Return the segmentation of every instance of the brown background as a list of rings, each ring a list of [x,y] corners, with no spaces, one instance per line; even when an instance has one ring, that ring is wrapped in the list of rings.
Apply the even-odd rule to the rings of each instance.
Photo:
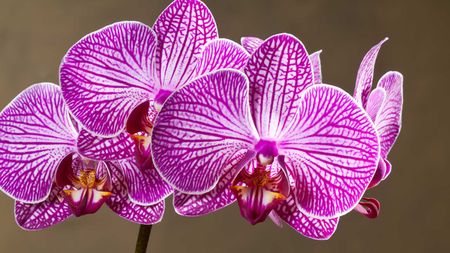
[[[369,220],[353,213],[343,217],[333,239],[323,242],[303,238],[287,226],[280,230],[269,222],[252,227],[240,218],[238,208],[233,206],[203,218],[191,219],[175,216],[169,200],[165,220],[154,227],[150,243],[152,252],[279,252],[433,252],[450,252],[449,182],[450,178],[449,153],[449,49],[450,1],[361,1],[309,0],[206,0],[218,23],[221,36],[237,40],[244,35],[268,36],[281,32],[293,33],[303,41],[310,52],[323,48],[322,61],[325,82],[338,85],[352,93],[357,68],[366,51],[386,36],[391,38],[382,49],[376,68],[376,79],[389,70],[398,70],[404,74],[405,105],[401,135],[390,156],[394,168],[390,178],[377,189],[371,190],[368,194],[379,198],[383,204],[381,216],[376,220]],[[138,20],[151,25],[159,13],[170,1],[165,0],[127,1],[64,1],[60,0],[32,1],[0,0],[0,103],[1,109],[19,92],[35,82],[48,81],[57,83],[60,59],[71,45],[84,35],[113,22],[123,20]],[[0,252],[132,252],[138,226],[120,219],[106,208],[94,215],[74,219],[40,232],[24,232],[16,226],[13,216],[13,200],[0,193]]]

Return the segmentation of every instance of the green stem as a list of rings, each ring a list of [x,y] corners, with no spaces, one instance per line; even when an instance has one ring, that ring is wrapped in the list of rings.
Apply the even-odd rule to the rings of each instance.
[[[140,227],[138,237],[136,242],[136,246],[135,253],[146,253],[149,239],[152,227],[152,225],[140,225]]]

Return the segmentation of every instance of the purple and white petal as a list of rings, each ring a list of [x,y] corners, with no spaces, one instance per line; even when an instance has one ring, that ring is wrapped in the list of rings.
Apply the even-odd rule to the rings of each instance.
[[[0,114],[0,189],[13,198],[21,202],[34,203],[42,202],[49,196],[58,166],[65,157],[76,150],[76,132],[71,122],[66,104],[65,104],[59,87],[50,83],[40,83],[29,87],[15,98],[10,104],[6,106]]]
[[[385,38],[380,42],[369,50],[364,57],[359,67],[356,81],[356,85],[353,96],[357,101],[360,104],[364,107],[366,107],[367,102],[369,94],[371,90],[374,72],[374,69],[377,56],[382,45],[389,38]]]
[[[156,36],[150,27],[138,22],[130,22],[119,22],[103,28],[84,37],[71,48],[63,59],[60,70],[60,80],[64,96],[73,114],[84,126],[88,130],[104,136],[113,136],[118,134],[124,129],[126,121],[133,109],[145,101],[153,98],[156,92],[152,78],[152,73],[154,68],[153,61],[156,44]]]
[[[321,84],[322,82],[321,64],[320,55],[322,51],[323,50],[319,50],[319,51],[313,53],[309,56],[310,58],[311,63],[313,72],[313,83],[316,84]]]
[[[370,118],[358,104],[344,91],[339,88],[329,85],[315,85],[304,92],[299,108],[299,112],[292,127],[288,129],[279,144],[280,153],[286,156],[285,165],[288,172],[295,182],[293,194],[301,211],[309,216],[317,218],[331,218],[340,216],[350,211],[358,202],[367,188],[375,172],[379,156],[379,142],[376,130]]]
[[[384,89],[382,88],[375,88],[370,94],[367,102],[366,111],[369,115],[373,122],[375,122],[375,120],[381,108],[386,97],[386,93]]]
[[[224,170],[228,172],[222,176],[214,189],[204,194],[197,195],[195,194],[186,194],[176,191],[174,194],[174,207],[176,212],[181,215],[184,216],[192,217],[204,215],[211,213],[227,206],[235,201],[236,199],[231,190],[230,187],[236,175],[249,161],[253,159],[255,154],[252,152],[243,151],[236,154]]]
[[[96,136],[85,130],[82,130],[79,135],[77,142],[78,152],[85,157],[90,159],[106,161],[115,160],[119,160],[131,158],[135,157],[135,145],[131,137],[127,132],[122,132],[117,136],[109,138],[100,137]]]
[[[155,78],[159,83],[160,88],[166,90],[174,90],[181,87],[193,78],[197,64],[198,58],[205,44],[214,39],[218,39],[218,33],[216,24],[212,14],[205,4],[200,1],[194,0],[176,0],[165,9],[158,18],[153,27],[158,37],[158,43],[156,53],[156,69]]]
[[[264,41],[264,40],[261,39],[256,37],[242,37],[241,39],[241,43],[244,48],[246,49],[249,54],[253,54]]]
[[[381,150],[381,157],[386,158],[398,136],[401,128],[401,121],[403,101],[403,77],[401,73],[393,71],[386,73],[380,80],[377,87],[382,88],[386,91],[386,98],[375,121],[375,124],[380,136]]]
[[[26,230],[38,230],[46,228],[57,224],[65,220],[71,216],[72,212],[68,204],[64,200],[61,194],[63,188],[55,186],[52,190],[48,198],[42,202],[34,204],[28,204],[16,201],[15,206],[15,218],[18,225],[22,228]]]
[[[120,168],[124,178],[125,183],[127,186],[128,194],[131,201],[139,205],[147,206],[152,205],[163,200],[170,195],[173,191],[172,187],[162,179],[162,178],[151,162],[144,166],[139,167],[137,164],[135,159],[120,160],[116,162],[116,166]]]
[[[186,193],[202,194],[212,190],[219,180],[226,172],[225,168],[234,154],[243,149],[253,149],[256,141],[257,135],[248,112],[248,82],[244,74],[231,70],[222,70],[199,78],[173,94],[166,102],[157,118],[153,132],[152,153],[156,166],[164,178],[179,191]]]
[[[106,204],[116,213],[120,216],[130,221],[135,222],[141,224],[154,224],[160,222],[162,219],[165,207],[164,201],[161,201],[153,205],[145,206],[139,205],[131,201],[128,196],[127,190],[127,186],[120,167],[118,167],[117,163],[113,163],[109,162],[108,166],[111,177],[112,185],[112,193],[111,197],[107,200]]]
[[[340,218],[324,219],[319,219],[310,217],[304,214],[298,209],[294,199],[292,195],[287,198],[285,202],[277,208],[276,212],[280,218],[286,222],[290,226],[298,232],[304,236],[312,239],[319,240],[326,240],[330,238],[334,233],[337,227]]]
[[[245,70],[250,82],[250,89],[249,94],[251,111],[256,127],[262,138],[278,138],[282,130],[290,126],[300,103],[300,94],[304,89],[313,84],[313,75],[310,60],[307,52],[301,41],[289,34],[279,34],[271,37],[265,41],[251,57]]]
[[[215,71],[215,70],[224,69],[228,68],[229,69],[243,70],[246,65],[248,60],[250,56],[245,50],[242,46],[233,41],[226,39],[216,39],[206,44],[199,58],[197,65],[196,76],[198,76]]]

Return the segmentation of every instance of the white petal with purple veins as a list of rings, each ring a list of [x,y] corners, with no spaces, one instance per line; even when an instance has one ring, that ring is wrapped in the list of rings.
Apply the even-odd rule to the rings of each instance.
[[[311,65],[312,63],[313,74],[314,80],[314,84],[321,84],[322,82],[321,64],[320,55],[322,51],[323,50],[318,50],[320,51],[315,52],[310,55]]]
[[[131,158],[135,156],[135,145],[132,139],[128,133],[124,132],[115,137],[108,138],[100,137],[94,135],[83,129],[78,136],[77,145],[79,153],[85,157],[96,160],[108,161],[111,160],[119,160]]]
[[[293,36],[288,34],[279,34],[271,37],[265,41],[251,57],[245,70],[250,82],[250,89],[249,94],[251,111],[256,127],[262,138],[277,138],[283,129],[289,127],[299,106],[299,100],[301,91],[313,84],[313,77],[310,60],[307,51],[301,42]]]
[[[0,114],[0,188],[14,199],[29,203],[37,203],[45,200],[50,193],[57,169],[61,161],[70,153],[76,151],[75,142],[77,134],[71,122],[66,104],[65,104],[58,86],[48,83],[40,83],[30,87],[17,96],[10,104],[6,106]]]
[[[124,129],[126,121],[133,109],[143,102],[154,97],[156,92],[152,78],[154,67],[153,62],[156,45],[156,36],[150,27],[138,22],[119,22],[103,28],[84,37],[71,48],[63,59],[60,70],[60,80],[64,96],[74,116],[90,131],[103,136],[114,136]]]
[[[241,39],[241,43],[244,48],[246,49],[249,54],[253,54],[264,41],[264,40],[261,39],[256,37],[242,37]]]
[[[46,228],[57,224],[65,220],[71,216],[72,212],[69,206],[65,201],[61,194],[63,189],[60,187],[54,187],[51,192],[48,198],[42,202],[34,204],[27,204],[20,202],[15,202],[15,218],[18,225],[22,228],[26,230],[38,230]]]
[[[294,179],[295,183],[293,194],[298,206],[303,213],[316,218],[329,218],[341,216],[354,208],[367,188],[375,172],[379,156],[379,142],[377,133],[373,124],[369,117],[360,106],[355,103],[354,99],[342,90],[336,87],[328,85],[315,85],[307,90],[303,95],[298,114],[292,127],[286,131],[279,144],[280,153],[286,156],[285,165],[287,170]]]
[[[111,209],[120,216],[130,221],[135,222],[141,224],[154,224],[160,222],[162,219],[165,207],[164,205],[164,201],[161,201],[153,205],[148,206],[144,206],[134,203],[129,199],[127,191],[127,187],[123,176],[120,170],[122,170],[114,163],[108,163],[108,167],[110,172],[112,184],[112,196],[108,199],[106,203]]]
[[[215,21],[211,13],[205,4],[200,1],[194,0],[178,0],[169,5],[161,14],[155,23],[153,27],[158,36],[158,44],[156,52],[156,69],[155,78],[159,84],[160,88],[167,90],[174,90],[181,87],[193,78],[197,63],[198,58],[205,44],[214,39],[219,38]]]
[[[199,58],[200,59],[197,64],[197,68],[196,73],[197,76],[217,70],[227,68],[239,70],[243,70],[250,56],[245,50],[242,46],[230,40],[226,39],[216,39],[206,44]]]
[[[162,176],[179,191],[198,194],[207,192],[213,189],[225,172],[224,170],[233,154],[243,149],[253,149],[258,135],[252,124],[248,109],[248,82],[245,75],[237,71],[229,70],[222,70],[199,78],[173,94],[166,102],[157,118],[153,133],[152,154],[156,165]]]

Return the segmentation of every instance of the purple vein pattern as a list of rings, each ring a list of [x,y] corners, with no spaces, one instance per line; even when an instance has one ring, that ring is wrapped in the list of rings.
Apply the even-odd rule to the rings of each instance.
[[[81,130],[79,134],[77,142],[78,152],[85,157],[92,159],[105,161],[118,160],[133,158],[135,155],[135,145],[129,134],[125,132],[120,133],[118,136],[109,138],[104,138],[96,136],[92,134],[85,130]]]
[[[242,37],[241,39],[241,43],[244,48],[250,53],[248,54],[253,54],[264,41],[262,39],[255,37]]]
[[[284,203],[277,208],[276,212],[280,218],[286,222],[291,227],[303,235],[309,238],[314,239],[326,240],[330,238],[334,233],[337,227],[340,218],[326,219],[319,219],[310,217],[302,213],[298,208],[293,197],[289,196]]]
[[[356,81],[356,87],[354,92],[354,96],[357,100],[364,107],[366,106],[368,97],[371,89],[373,78],[374,69],[377,56],[382,45],[387,39],[386,38],[372,48],[368,52],[363,59],[360,65]]]
[[[120,165],[116,162],[108,162],[109,171],[111,176],[112,186],[112,192],[113,194],[106,202],[109,207],[116,213],[120,216],[126,219],[137,223],[144,224],[153,224],[157,223],[162,220],[163,215],[164,211],[164,201],[161,201],[153,205],[145,206],[139,205],[131,201],[128,196],[128,191],[121,170]]]
[[[320,55],[322,51],[321,50],[314,53],[313,53],[309,56],[313,70],[313,74],[314,84],[320,84],[322,83],[322,79],[321,64]]]
[[[165,9],[156,21],[153,28],[158,36],[158,43],[156,53],[156,71],[155,75],[160,87],[163,87],[168,90],[174,90],[183,85],[193,77],[198,60],[196,56],[201,52],[203,46],[211,40],[218,38],[218,34],[216,24],[212,15],[208,8],[201,1],[191,0],[179,0],[174,2]]]
[[[151,74],[154,67],[152,62],[156,44],[156,36],[149,26],[136,22],[120,22],[106,27],[83,38],[69,50],[62,62],[60,72],[60,80],[64,96],[72,112],[84,125],[90,131],[106,136],[116,135],[122,130],[129,115],[136,106],[151,98],[155,91],[154,85]]]
[[[362,196],[373,176],[379,153],[377,134],[371,121],[360,107],[355,104],[350,96],[337,88],[326,85],[315,85],[303,94],[298,115],[292,126],[286,133],[279,144],[280,149],[285,153],[290,162],[286,162],[286,167],[295,180],[294,194],[297,198],[297,204],[301,210],[315,217],[337,217],[347,212],[353,208]]]
[[[68,204],[64,200],[60,194],[63,188],[60,187],[54,187],[49,196],[45,201],[35,204],[28,204],[16,201],[15,206],[15,215],[17,224],[22,228],[28,230],[38,230],[46,228],[57,224],[72,216],[72,212]]]
[[[197,65],[196,75],[198,76],[221,69],[226,68],[230,68],[239,70],[243,70],[246,65],[249,58],[249,55],[242,46],[230,40],[226,39],[216,39],[207,44],[201,53],[200,60]]]
[[[398,72],[391,71],[385,74],[380,80],[377,86],[385,90],[386,95],[375,120],[375,124],[380,136],[381,148],[381,157],[386,158],[397,138],[399,134],[401,126],[401,117],[403,101],[403,92],[402,88],[403,80],[403,76]]]
[[[136,164],[135,159],[129,159],[125,160],[117,161],[117,163],[120,167],[125,181],[130,199],[132,202],[141,205],[151,205],[161,201],[167,197],[172,193],[172,189],[160,176],[153,166],[153,164],[149,165],[152,167],[145,167],[139,168]]]
[[[274,36],[266,40],[251,57],[245,70],[250,82],[250,105],[252,116],[259,133],[262,138],[274,138],[278,137],[282,129],[289,126],[290,122],[298,108],[300,92],[312,84],[313,80],[311,65],[307,52],[302,43],[296,38],[287,34]]]
[[[246,77],[238,72],[232,71],[217,71],[219,72],[205,76],[194,81],[187,87],[175,93],[176,94],[167,100],[156,121],[152,149],[152,153],[162,176],[177,188],[186,193],[203,193],[211,190],[224,174],[223,169],[232,155],[242,149],[249,149],[253,147],[255,139],[255,135],[248,112],[248,93]]]
[[[58,86],[48,83],[40,83],[32,86],[17,96],[0,114],[0,187],[3,191],[17,200],[32,203],[41,202],[49,196],[54,176],[61,160],[70,153],[76,151],[76,133],[71,123],[67,109]]]

